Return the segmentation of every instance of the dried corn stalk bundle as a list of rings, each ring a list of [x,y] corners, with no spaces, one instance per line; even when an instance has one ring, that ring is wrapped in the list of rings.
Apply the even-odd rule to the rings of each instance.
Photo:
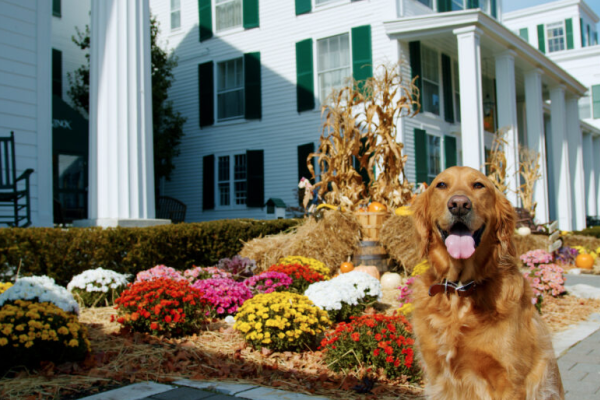
[[[540,170],[540,155],[538,152],[523,146],[520,146],[519,151],[519,156],[520,160],[519,165],[519,172],[521,176],[523,184],[520,185],[518,193],[522,202],[523,208],[529,211],[532,218],[535,218],[535,211],[537,204],[533,199],[535,182],[540,179],[541,175]]]
[[[488,177],[502,193],[506,194],[508,189],[506,171],[507,163],[505,153],[505,146],[509,144],[504,137],[506,132],[506,129],[499,129],[494,135],[494,139],[492,143],[492,148],[489,154],[489,156],[485,164],[488,169]]]
[[[419,94],[414,81],[404,85],[397,65],[392,67],[380,66],[377,76],[360,83],[350,80],[346,86],[339,90],[333,92],[328,104],[323,107],[326,118],[318,152],[310,154],[307,160],[308,167],[314,178],[315,174],[311,161],[315,157],[321,169],[321,180],[314,186],[319,190],[319,194],[328,204],[341,205],[353,210],[356,206],[373,201],[378,201],[392,208],[407,204],[412,194],[412,185],[408,181],[404,173],[407,157],[402,155],[403,144],[397,141],[396,121],[399,117],[415,115],[419,109]],[[370,182],[369,186],[365,185],[363,178],[356,168],[367,172]],[[375,165],[380,172],[376,178],[374,174]]]

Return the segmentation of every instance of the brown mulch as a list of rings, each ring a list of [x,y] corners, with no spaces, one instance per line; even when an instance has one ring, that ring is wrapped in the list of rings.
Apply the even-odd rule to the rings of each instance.
[[[590,314],[600,312],[600,300],[578,298],[574,296],[567,295],[556,298],[549,296],[545,296],[542,305],[542,318],[548,325],[551,331],[555,333],[566,329],[571,325],[577,324],[587,319]]]

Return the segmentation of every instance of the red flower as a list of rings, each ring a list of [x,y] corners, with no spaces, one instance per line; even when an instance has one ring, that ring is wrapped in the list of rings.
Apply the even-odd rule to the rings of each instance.
[[[380,353],[380,349],[378,348],[374,350],[373,353],[374,356],[378,356]]]
[[[375,335],[375,340],[379,341],[377,342],[381,341],[382,338],[381,333],[380,335],[379,333]]]
[[[170,323],[172,320],[171,316],[167,315],[164,319],[164,320],[166,323]]]
[[[384,352],[385,350],[385,353],[389,355],[393,354],[393,348],[388,346],[389,347],[385,347]]]
[[[136,321],[138,318],[139,320],[140,314],[136,312],[135,312],[131,314],[131,319],[132,321]]]
[[[358,342],[360,339],[360,334],[357,332],[353,333],[351,335],[352,340],[355,340],[353,341]]]
[[[158,330],[158,324],[156,322],[152,322],[150,325],[150,328],[153,330]]]
[[[123,317],[119,317],[118,319],[117,317],[117,322],[121,324],[123,324],[125,320]]]
[[[394,361],[394,357],[390,355],[386,357],[386,362],[389,363],[393,363]]]

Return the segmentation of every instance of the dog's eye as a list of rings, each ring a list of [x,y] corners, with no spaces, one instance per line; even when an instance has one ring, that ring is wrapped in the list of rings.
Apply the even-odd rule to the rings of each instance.
[[[436,186],[436,188],[443,189],[447,188],[447,187],[446,183],[442,182],[439,182]]]
[[[473,184],[473,188],[476,189],[481,189],[485,187],[482,183],[478,182],[476,182]]]

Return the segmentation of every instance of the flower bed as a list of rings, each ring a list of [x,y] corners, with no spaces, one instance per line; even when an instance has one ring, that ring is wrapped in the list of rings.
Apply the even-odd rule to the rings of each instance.
[[[48,302],[52,303],[66,312],[79,313],[79,307],[72,294],[67,289],[56,284],[53,279],[46,276],[41,276],[37,277],[24,277],[19,279],[15,284],[4,291],[0,296],[0,306],[3,306],[5,303],[18,300],[30,300],[40,302]]]

